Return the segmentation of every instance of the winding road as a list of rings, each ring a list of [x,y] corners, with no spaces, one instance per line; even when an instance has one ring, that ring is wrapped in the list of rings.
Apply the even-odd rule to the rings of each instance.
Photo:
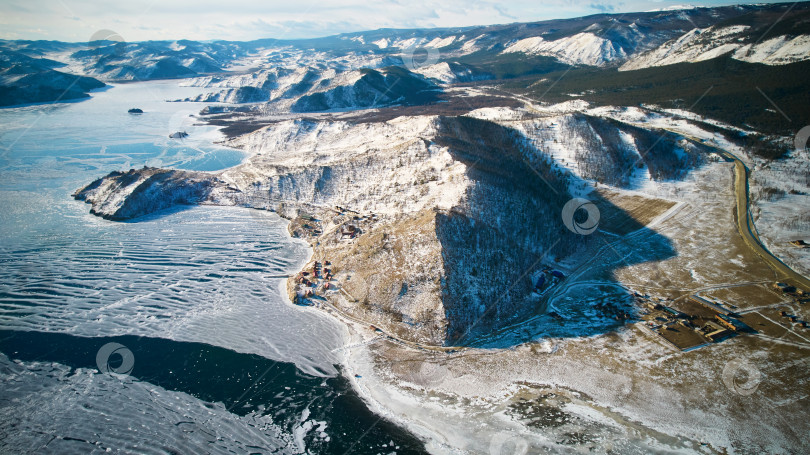
[[[785,264],[768,250],[759,237],[756,230],[750,208],[748,179],[750,175],[750,171],[740,158],[730,152],[715,145],[703,142],[703,145],[715,150],[720,155],[735,162],[735,179],[734,184],[736,199],[735,221],[739,232],[745,243],[775,271],[791,284],[804,289],[810,292],[810,279],[800,274]],[[674,130],[668,130],[694,141],[700,143],[700,139],[688,135],[681,131]]]
[[[683,136],[688,139],[712,149],[735,164],[735,175],[734,186],[736,203],[735,208],[735,224],[745,244],[774,270],[780,279],[805,290],[810,292],[810,280],[792,269],[770,252],[760,239],[756,230],[750,208],[749,189],[748,180],[750,176],[750,171],[743,161],[732,153],[718,146],[707,143],[678,129],[668,128],[664,130]],[[544,315],[536,315],[528,319],[508,326],[496,331],[489,335],[475,340],[470,346],[480,346],[518,330],[525,325],[533,323]],[[564,285],[554,290],[547,300],[549,302],[562,295],[571,287],[582,283],[576,281],[576,277],[580,276],[588,270],[590,262],[581,265],[568,276]],[[641,232],[637,231],[618,240],[605,245],[595,254],[596,258],[605,250],[612,247],[616,243]],[[696,290],[689,290],[683,297],[693,294]],[[608,284],[621,286],[621,283],[603,283]],[[724,287],[732,287],[738,284],[730,284]]]
[[[750,209],[749,188],[748,180],[750,176],[750,171],[743,161],[731,152],[674,128],[661,128],[710,148],[735,164],[735,177],[734,184],[736,204],[735,209],[735,223],[744,243],[773,269],[781,279],[810,292],[810,280],[792,269],[770,252],[760,239],[756,231]],[[398,338],[379,329],[383,338],[402,345],[417,349],[433,351],[455,352],[488,344],[535,322],[546,314],[542,313],[500,329],[486,336],[477,338],[465,346],[440,346],[424,344]],[[553,291],[546,302],[551,302],[572,287],[583,283],[575,280],[589,269],[590,262],[581,265],[568,276],[563,285]],[[326,302],[326,310],[349,322],[368,326],[368,323],[351,316]],[[617,242],[623,241],[641,232],[640,230],[623,237],[600,248],[596,255],[597,256]],[[609,283],[616,286],[625,287],[618,283]],[[690,290],[687,295],[693,294],[696,290]],[[730,288],[736,284],[729,284]]]

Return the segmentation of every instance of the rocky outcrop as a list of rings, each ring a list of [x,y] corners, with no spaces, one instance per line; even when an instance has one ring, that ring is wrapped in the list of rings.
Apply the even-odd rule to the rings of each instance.
[[[92,204],[93,213],[111,219],[129,219],[178,204],[223,204],[271,210],[292,220],[291,234],[308,240],[314,246],[314,260],[329,260],[339,291],[320,289],[316,302],[327,302],[350,317],[369,322],[404,340],[438,345],[462,343],[515,321],[546,311],[530,277],[543,265],[554,264],[582,250],[602,245],[601,233],[583,237],[566,228],[561,214],[565,203],[573,197],[571,191],[590,185],[575,172],[559,165],[542,143],[529,136],[546,122],[572,126],[557,129],[554,141],[582,141],[582,134],[612,137],[605,131],[598,134],[562,120],[574,114],[560,114],[552,120],[531,117],[506,124],[470,117],[403,116],[386,122],[360,123],[298,119],[280,122],[229,141],[229,145],[245,149],[252,156],[242,165],[216,173],[198,173],[147,168],[109,174],[77,192],[75,197]],[[682,147],[665,135],[658,155],[683,156]],[[608,211],[632,232],[642,226],[619,210]],[[605,208],[610,206],[595,193],[592,197]],[[290,283],[291,298],[296,298],[296,283]],[[612,123],[594,124],[603,131]]]
[[[127,172],[114,172],[91,183],[73,194],[74,198],[91,204],[91,213],[107,219],[121,221],[135,218],[180,204],[193,204],[204,203],[213,189],[222,183],[208,174],[145,167],[138,170],[132,169]]]

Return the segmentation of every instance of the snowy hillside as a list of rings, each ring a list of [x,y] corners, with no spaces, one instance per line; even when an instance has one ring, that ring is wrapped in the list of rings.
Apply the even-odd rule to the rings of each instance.
[[[289,107],[292,112],[302,112],[323,111],[336,109],[380,107],[393,104],[406,105],[424,104],[434,100],[439,88],[422,77],[399,67],[391,67],[378,70],[368,69],[341,74],[333,80],[323,80],[315,88],[299,98]]]
[[[343,71],[310,67],[276,68],[223,78],[216,76],[194,79],[186,85],[224,89],[215,92],[207,93],[183,101],[234,103],[267,103],[266,110],[279,111],[307,112],[337,109],[378,107],[394,104],[406,105],[429,102],[439,88],[428,78],[399,67],[389,67],[376,70],[370,69]],[[471,77],[469,73],[459,70],[458,78]]]
[[[104,87],[105,84],[91,77],[78,76],[64,72],[60,63],[49,59],[34,59],[18,53],[0,48],[0,106],[6,106],[36,102],[48,102],[86,98],[91,90]]]
[[[200,95],[186,101],[207,102],[242,103],[270,102],[298,97],[319,86],[329,84],[338,74],[334,69],[323,69],[305,66],[291,68],[279,67],[231,76],[210,76],[202,78],[196,78],[183,85],[222,89],[218,91]]]
[[[47,58],[64,64],[66,72],[109,80],[135,80],[188,77],[238,70],[309,67],[319,69],[329,68],[339,72],[369,68],[375,69],[395,65],[403,65],[413,70],[443,62],[464,64],[466,60],[480,62],[501,55],[548,56],[568,65],[609,66],[629,62],[625,69],[637,68],[679,61],[696,61],[732,51],[740,51],[736,56],[743,60],[779,64],[806,59],[807,40],[802,17],[809,7],[804,3],[791,6],[765,4],[667,10],[616,15],[602,14],[579,18],[504,25],[435,29],[383,29],[310,39],[292,40],[265,39],[248,42],[201,42],[185,40],[168,41],[128,42],[116,34],[105,40],[82,43],[63,43],[51,41],[1,41],[0,47],[28,58]],[[450,82],[452,78],[464,82],[464,77],[448,78],[446,69],[433,68],[439,80]],[[428,62],[413,62],[420,50],[428,50]],[[763,35],[778,18],[779,26],[768,36]],[[741,41],[737,35],[741,28],[751,33]],[[489,69],[481,66],[477,72],[486,73]]]
[[[564,227],[558,213],[571,196],[589,194],[595,181],[638,190],[657,180],[680,179],[701,162],[698,156],[701,147],[675,135],[665,136],[631,125],[586,114],[584,105],[575,103],[544,109],[483,109],[461,117],[422,116],[402,117],[383,122],[355,122],[336,120],[285,120],[227,142],[250,153],[250,157],[243,165],[211,175],[147,169],[112,174],[78,192],[76,197],[92,204],[94,214],[114,218],[132,218],[175,204],[195,203],[244,206],[273,210],[292,219],[309,214],[321,220],[319,243],[330,258],[337,258],[344,273],[362,276],[380,310],[368,318],[407,339],[443,344],[481,333],[525,315],[538,303],[530,284],[518,277],[544,254],[560,262],[597,239],[578,236]],[[358,225],[362,234],[357,242],[344,242],[339,234],[352,222],[335,214],[347,210],[372,218]],[[391,267],[387,264],[407,264],[386,275],[369,272]],[[366,311],[349,305],[345,311]],[[498,299],[505,291],[512,298]],[[619,224],[634,225],[632,219]],[[445,284],[436,286],[437,276]]]
[[[591,33],[581,33],[576,35],[552,41],[547,41],[542,37],[526,38],[515,43],[506,48],[502,53],[524,53],[532,55],[541,55],[554,57],[565,63],[573,65],[584,65],[601,66],[614,61],[624,59],[628,53],[621,47],[606,39],[597,36]]]
[[[488,80],[494,77],[490,74],[479,71],[473,67],[452,62],[440,62],[430,65],[420,66],[413,69],[412,72],[442,84],[451,84],[461,82],[469,82],[483,80]]]
[[[802,35],[792,38],[784,35],[759,43],[751,44],[747,44],[737,49],[733,54],[733,58],[744,61],[754,63],[762,63],[770,65],[782,65],[810,59],[810,35]]]
[[[677,39],[670,41],[651,51],[632,58],[620,67],[621,71],[635,70],[649,67],[670,65],[679,63],[704,61],[730,54],[733,58],[751,63],[761,63],[771,65],[782,65],[810,59],[810,35],[802,35],[794,37],[784,35],[761,42],[755,40],[757,35],[751,33],[750,27],[743,24],[719,28],[693,29]]]
[[[59,72],[106,81],[137,81],[173,78],[197,78],[193,84],[218,89],[189,100],[210,103],[269,103],[268,110],[316,111],[435,101],[432,97],[416,96],[400,87],[389,93],[392,86],[367,71],[378,71],[385,80],[388,67],[397,66],[423,78],[427,84],[447,85],[488,80],[504,80],[568,70],[573,67],[633,70],[683,63],[699,63],[728,55],[742,62],[782,66],[810,60],[810,34],[804,18],[810,8],[808,3],[670,9],[640,13],[604,14],[569,19],[502,25],[428,29],[382,29],[309,39],[289,40],[267,39],[245,42],[176,40],[172,41],[127,42],[118,34],[86,43],[65,43],[53,41],[0,41],[0,50],[15,76],[4,70],[4,105],[56,100],[65,89],[63,76],[45,73],[55,69],[29,65],[32,61],[49,62],[60,67]],[[71,89],[61,99],[83,98],[87,91]],[[427,86],[408,76],[413,89],[422,93]],[[16,83],[18,78],[43,72],[30,78],[30,85]]]
[[[801,446],[807,425],[782,418],[803,413],[809,381],[800,361],[808,348],[807,275],[810,268],[810,154],[803,148],[810,130],[810,96],[810,7],[809,3],[667,8],[643,13],[611,14],[529,23],[443,29],[385,29],[303,40],[263,40],[247,43],[210,42],[108,43],[88,53],[71,45],[0,42],[16,50],[1,79],[8,85],[31,76],[15,74],[20,60],[44,65],[27,71],[94,71],[104,78],[190,74],[181,84],[199,89],[172,96],[199,103],[194,118],[220,130],[218,145],[240,150],[241,163],[212,173],[148,167],[110,172],[76,191],[72,197],[89,205],[92,215],[118,221],[172,217],[176,206],[206,205],[242,207],[260,223],[280,215],[308,258],[294,274],[265,274],[261,287],[280,282],[294,309],[345,322],[350,339],[343,347],[341,373],[380,415],[403,422],[431,441],[430,453],[548,452],[683,453],[784,453]],[[741,372],[756,383],[750,393],[736,386]],[[745,359],[754,369],[729,373],[730,367]],[[148,108],[143,116],[120,115],[134,122],[156,118]]]

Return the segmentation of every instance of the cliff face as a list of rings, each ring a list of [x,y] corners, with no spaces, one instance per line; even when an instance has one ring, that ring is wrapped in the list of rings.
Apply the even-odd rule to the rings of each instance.
[[[590,127],[588,118],[561,114],[549,119],[521,113],[506,123],[469,117],[416,116],[375,123],[293,120],[278,123],[230,141],[231,146],[243,148],[252,155],[244,164],[218,173],[197,173],[149,168],[113,173],[78,191],[74,197],[92,204],[92,213],[111,219],[129,219],[177,204],[210,204],[237,205],[275,211],[291,220],[290,233],[309,240],[315,250],[315,260],[330,261],[335,285],[329,290],[319,289],[319,296],[348,315],[373,324],[403,339],[432,344],[460,344],[504,325],[545,310],[540,296],[533,291],[532,275],[545,265],[551,266],[581,250],[603,245],[599,235],[581,236],[565,228],[561,214],[565,203],[591,185],[580,176],[582,169],[564,167],[536,131],[548,129],[543,124],[580,125],[546,133],[559,146],[574,145],[595,134],[595,147],[610,148],[609,139],[623,131],[602,134]],[[660,153],[675,157],[687,156],[675,138],[663,137]],[[611,214],[624,226],[642,226],[618,210]],[[639,166],[647,171],[646,157]]]
[[[91,213],[112,220],[125,220],[135,218],[180,204],[188,205],[204,202],[210,194],[213,188],[222,183],[208,174],[145,167],[139,170],[131,170],[127,172],[112,172],[108,176],[99,179],[74,193],[74,198],[91,204]]]

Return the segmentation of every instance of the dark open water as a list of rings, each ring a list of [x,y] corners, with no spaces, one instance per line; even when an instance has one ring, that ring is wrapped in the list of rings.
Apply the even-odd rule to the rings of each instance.
[[[176,81],[126,84],[96,94],[88,101],[0,110],[0,385],[0,452],[75,453],[422,453],[422,444],[407,432],[372,414],[339,373],[337,351],[346,340],[343,326],[308,309],[291,306],[280,293],[280,283],[307,259],[307,246],[286,237],[284,222],[273,215],[251,213],[247,209],[210,207],[180,208],[131,223],[111,223],[89,215],[87,205],[71,200],[71,192],[110,171],[150,165],[212,171],[235,165],[244,158],[241,152],[211,145],[217,134],[212,128],[195,126],[191,117],[202,105],[164,102],[198,93],[196,88],[179,88]],[[181,129],[191,133],[185,141],[169,140],[166,135]],[[135,117],[125,111],[138,106],[147,113]]]

